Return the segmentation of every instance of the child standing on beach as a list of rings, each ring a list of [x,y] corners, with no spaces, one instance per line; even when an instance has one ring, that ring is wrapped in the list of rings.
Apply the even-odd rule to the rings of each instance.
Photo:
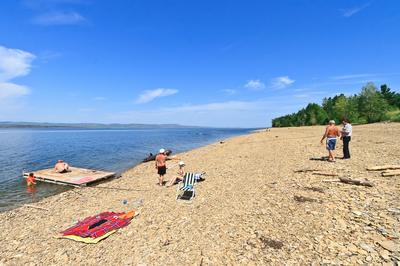
[[[156,156],[155,161],[155,166],[157,170],[157,172],[159,176],[159,185],[162,186],[163,186],[164,183],[163,182],[164,175],[166,174],[166,160],[165,149],[160,149],[159,154]]]

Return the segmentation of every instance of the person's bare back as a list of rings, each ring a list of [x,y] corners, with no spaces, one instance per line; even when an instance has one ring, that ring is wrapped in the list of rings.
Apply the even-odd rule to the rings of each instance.
[[[156,161],[156,165],[157,167],[161,167],[166,165],[166,156],[164,154],[160,153],[156,156],[155,161]]]
[[[70,172],[69,167],[68,163],[67,163],[62,160],[58,160],[58,161],[55,165],[54,169],[57,173],[61,173]]]

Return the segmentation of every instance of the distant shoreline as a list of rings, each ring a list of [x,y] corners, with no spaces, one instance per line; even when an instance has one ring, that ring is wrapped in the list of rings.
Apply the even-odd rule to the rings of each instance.
[[[153,128],[203,128],[198,126],[190,126],[175,124],[119,124],[115,123],[111,124],[95,123],[57,123],[25,122],[0,122],[0,128],[58,128],[91,129],[130,129]]]
[[[64,129],[126,129],[174,129],[181,128],[188,129],[192,128],[194,129],[198,128],[221,129],[252,129],[256,130],[261,128],[254,128],[232,127],[224,127],[202,126],[185,125],[175,124],[126,124],[112,123],[108,124],[98,123],[59,123],[37,122],[18,122],[0,121],[0,129],[15,128],[15,129],[22,128],[36,128],[41,129],[41,128]]]

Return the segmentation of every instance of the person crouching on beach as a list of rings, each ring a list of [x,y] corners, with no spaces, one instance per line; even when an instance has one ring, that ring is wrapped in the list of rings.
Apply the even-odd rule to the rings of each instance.
[[[29,174],[26,180],[28,188],[30,186],[32,186],[36,185],[36,179],[34,175],[34,173],[29,173]]]
[[[328,161],[331,162],[335,162],[334,149],[335,151],[336,141],[336,137],[340,137],[340,134],[338,129],[335,124],[335,121],[330,119],[329,124],[326,128],[325,132],[320,142],[322,145],[323,143],[323,141],[326,137],[326,149],[328,150],[329,154]]]
[[[165,149],[160,149],[155,159],[155,166],[157,170],[157,172],[159,176],[159,185],[162,186],[163,186],[164,182],[163,181],[164,176],[166,173],[166,160]]]
[[[167,186],[168,187],[169,187],[175,184],[177,180],[183,180],[183,177],[185,173],[184,169],[185,165],[186,164],[182,161],[181,161],[177,164],[179,165],[179,169],[177,173],[177,175],[174,175],[176,176],[172,178]]]
[[[55,165],[54,170],[58,173],[63,173],[70,172],[69,166],[68,163],[67,163],[62,160],[58,160],[56,164]]]

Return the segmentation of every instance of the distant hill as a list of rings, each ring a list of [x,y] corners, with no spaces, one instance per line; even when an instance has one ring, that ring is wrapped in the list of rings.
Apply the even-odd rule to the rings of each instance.
[[[95,129],[134,129],[157,128],[198,128],[195,126],[187,126],[175,124],[122,124],[114,123],[110,124],[92,123],[58,123],[36,122],[19,122],[5,121],[0,123],[0,128],[62,128]]]

